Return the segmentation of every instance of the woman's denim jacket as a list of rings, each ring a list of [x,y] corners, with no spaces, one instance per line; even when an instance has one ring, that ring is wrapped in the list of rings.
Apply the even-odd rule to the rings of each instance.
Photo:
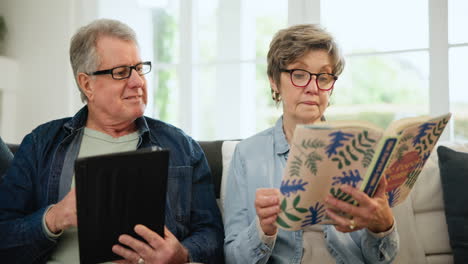
[[[301,263],[303,248],[303,231],[287,231],[279,229],[273,248],[270,248],[260,240],[256,219],[256,213],[254,205],[256,188],[274,187],[278,188],[281,182],[282,174],[286,164],[286,156],[289,150],[289,146],[286,140],[283,130],[282,118],[280,118],[274,127],[260,133],[239,143],[235,149],[229,170],[224,207],[224,216],[226,237],[225,244],[226,263]],[[390,263],[394,258],[398,250],[399,241],[396,229],[385,237],[378,238],[370,233],[365,229],[349,233],[338,232],[332,225],[324,225],[324,235],[329,251],[338,263]]]
[[[73,174],[73,165],[77,152],[72,160],[68,158],[70,149],[78,149],[82,131],[86,123],[88,111],[86,105],[74,117],[52,121],[38,127],[25,137],[0,185],[0,263],[45,263],[57,241],[48,237],[43,227],[42,220],[47,207],[59,201],[59,188],[62,171]],[[165,224],[170,230],[188,250],[192,260],[207,263],[219,263],[223,261],[223,229],[221,217],[216,202],[209,167],[203,152],[197,142],[178,129],[163,122],[146,117],[140,117],[135,121],[140,134],[138,148],[157,146],[170,150],[169,172]]]

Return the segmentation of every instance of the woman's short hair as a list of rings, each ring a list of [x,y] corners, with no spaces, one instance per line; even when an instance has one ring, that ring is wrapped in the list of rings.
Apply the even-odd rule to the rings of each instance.
[[[85,26],[79,28],[71,40],[69,54],[70,52],[70,60],[74,76],[80,91],[82,101],[86,102],[87,98],[79,86],[77,77],[80,72],[87,73],[96,71],[101,63],[99,55],[97,52],[96,47],[97,42],[100,37],[105,36],[114,37],[122,40],[134,42],[138,47],[138,44],[134,30],[127,25],[119,21],[110,19],[98,19]]]
[[[340,75],[344,67],[344,60],[339,49],[332,36],[319,25],[311,24],[302,24],[289,27],[281,30],[276,33],[271,42],[269,51],[267,57],[267,64],[268,62],[267,73],[268,75],[278,86],[280,82],[281,69],[285,69],[289,64],[293,63],[312,50],[323,50],[327,51],[333,64],[333,74]]]

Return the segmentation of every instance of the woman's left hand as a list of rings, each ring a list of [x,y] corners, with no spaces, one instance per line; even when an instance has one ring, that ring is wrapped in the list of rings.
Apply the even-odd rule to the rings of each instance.
[[[335,221],[335,226],[338,231],[345,232],[352,232],[363,228],[367,228],[374,233],[379,233],[389,230],[393,225],[394,218],[387,199],[386,192],[387,182],[385,177],[382,177],[375,194],[372,198],[363,192],[357,189],[347,185],[343,185],[340,189],[344,192],[352,196],[359,204],[359,206],[353,205],[335,198],[329,194],[325,202],[328,206],[335,209],[327,208],[327,215]],[[335,212],[337,210],[345,213],[348,215],[352,216],[352,219],[342,216]]]
[[[188,262],[188,251],[168,229],[164,226],[164,238],[159,235],[145,226],[141,225],[136,225],[134,229],[136,233],[146,240],[146,243],[139,240],[128,235],[121,235],[119,238],[119,242],[131,249],[124,248],[122,245],[114,245],[112,249],[113,252],[123,257],[125,260],[118,261],[117,263],[143,263],[147,264],[158,263],[168,263],[175,264]]]

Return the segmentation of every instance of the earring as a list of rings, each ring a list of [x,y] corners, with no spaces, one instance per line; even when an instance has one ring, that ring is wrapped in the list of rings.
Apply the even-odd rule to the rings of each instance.
[[[275,91],[273,91],[272,95],[272,99],[276,102],[282,101],[280,100],[282,99],[280,94],[281,93],[279,93]]]

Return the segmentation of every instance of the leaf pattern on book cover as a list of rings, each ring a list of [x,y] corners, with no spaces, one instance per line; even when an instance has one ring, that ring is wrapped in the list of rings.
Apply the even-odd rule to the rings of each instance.
[[[344,142],[348,141],[354,137],[354,135],[349,133],[345,133],[340,130],[329,134],[331,138],[331,142],[326,148],[326,152],[328,156],[329,157],[330,157],[335,154],[336,156],[337,152],[337,148],[344,146]]]
[[[334,156],[330,159],[337,163],[337,168],[342,170],[344,166],[349,166],[353,163],[350,161],[358,161],[361,155],[361,162],[365,169],[370,165],[374,152],[372,145],[377,141],[370,137],[368,131],[364,129],[364,131],[356,135],[357,139],[353,137],[350,138],[348,133],[332,133],[328,136],[332,136],[331,144],[327,146],[327,153],[328,157]]]
[[[313,206],[309,207],[309,210],[310,214],[306,215],[302,223],[301,227],[310,226],[308,225],[313,225],[320,222],[324,215],[325,211],[324,205],[318,202]]]
[[[300,177],[300,170],[302,166],[302,162],[303,163],[301,158],[297,156],[293,156],[292,159],[291,165],[289,169],[289,173],[291,177]]]
[[[290,226],[289,226],[279,215],[276,220],[276,222],[282,227],[287,229],[292,227]]]
[[[300,195],[299,195],[294,199],[293,203],[293,207],[297,212],[302,213],[306,213],[307,211],[307,209],[305,208],[298,207],[298,205],[300,201]]]
[[[418,132],[414,138],[413,139],[413,146],[415,146],[420,143],[423,143],[427,148],[427,145],[424,141],[422,138],[428,135],[428,130],[432,130],[433,127],[437,125],[436,124],[431,122],[427,122],[425,123],[424,123],[418,127]]]
[[[319,154],[315,152],[312,152],[307,155],[307,158],[305,162],[306,166],[310,171],[313,175],[317,175],[317,161],[321,161],[322,159],[322,158]]]
[[[284,198],[280,205],[280,209],[283,211],[285,211],[287,206],[287,202],[286,198]]]
[[[430,156],[431,152],[429,151],[422,155],[422,157],[418,163],[414,168],[408,175],[407,179],[404,184],[410,189],[412,189],[420,173],[421,172],[426,161]]]
[[[359,182],[363,180],[358,170],[354,170],[354,172],[351,170],[349,170],[348,173],[346,171],[342,171],[343,176],[333,176],[332,179],[333,179],[332,186],[338,184],[342,185],[345,184],[350,185],[355,188]]]
[[[297,180],[295,179],[290,182],[290,180],[282,181],[280,188],[280,193],[281,191],[282,195],[289,197],[291,194],[295,194],[299,191],[305,191],[304,186],[308,184],[308,182],[306,182],[301,179]]]
[[[305,163],[306,167],[310,170],[312,174],[316,175],[317,171],[317,166],[316,162],[322,160],[322,157],[315,150],[325,147],[324,141],[319,139],[309,139],[307,140],[303,140],[301,144],[295,146],[299,151],[301,155],[296,155],[290,159],[292,159],[291,163],[289,167],[289,172],[290,176],[295,177],[301,177],[301,169],[304,163],[302,158],[306,157],[305,158]]]
[[[351,165],[351,163],[349,159],[347,157],[343,151],[339,151],[338,154],[343,160],[344,164],[347,166]]]
[[[301,218],[296,216],[292,214],[287,212],[287,211],[282,212],[284,213],[289,220],[296,222],[301,220]]]
[[[354,203],[354,200],[351,195],[344,192],[342,190],[338,188],[332,187],[330,190],[330,194],[334,197],[343,201],[346,202],[350,203],[350,204]]]
[[[411,133],[410,133],[406,135],[404,135],[404,136],[400,138],[400,142],[406,142],[414,137],[415,136]]]
[[[397,160],[401,160],[401,157],[402,159],[404,153],[409,149],[409,146],[406,144],[404,144],[400,146],[397,150]]]
[[[348,145],[345,147],[346,151],[352,160],[357,161],[358,159],[358,155],[357,157],[354,153],[353,155],[353,152],[350,147],[350,145]]]
[[[388,192],[387,191],[388,200],[390,207],[393,207],[395,202],[399,199],[400,193],[400,189],[398,188],[396,189],[394,189]]]
[[[369,142],[372,143],[376,143],[376,139],[371,138],[369,135],[369,134],[368,130],[364,130],[363,133],[364,139]]]
[[[325,147],[325,143],[322,140],[318,139],[309,139],[307,140],[303,140],[301,146],[305,149],[317,149]]]
[[[330,159],[335,162],[337,162],[337,167],[338,169],[342,169],[343,167],[343,165],[340,159],[335,157],[335,158]]]
[[[287,204],[287,200],[288,199],[284,198],[280,205],[281,213],[290,221],[297,222],[302,220],[302,218],[301,217],[290,212],[289,212]],[[302,213],[306,213],[308,210],[305,208],[298,207],[298,205],[300,201],[300,195],[298,195],[293,201],[293,209],[300,214]],[[277,219],[277,223],[281,226],[286,228],[290,228],[290,227],[287,223],[281,216],[282,215],[278,215]]]
[[[368,149],[367,149],[362,160],[363,167],[365,168],[369,167],[370,164],[375,153],[374,149],[370,148]]]
[[[423,170],[421,169],[416,169],[409,174],[407,179],[405,183],[406,186],[411,189],[414,185],[420,172]]]
[[[359,134],[357,135],[359,136],[357,136],[359,144],[364,147],[370,147],[373,145],[364,142],[364,141],[368,141],[366,136],[365,136],[361,133]],[[366,132],[367,134],[367,131],[363,131]],[[373,142],[372,140],[371,144]]]

